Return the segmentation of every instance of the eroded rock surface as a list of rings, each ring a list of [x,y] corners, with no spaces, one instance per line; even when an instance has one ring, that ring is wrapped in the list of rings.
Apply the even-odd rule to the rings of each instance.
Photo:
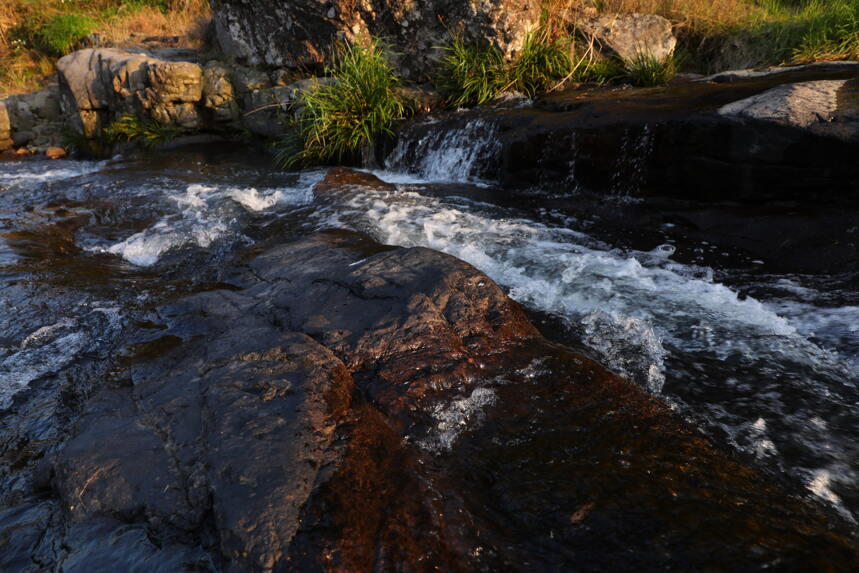
[[[664,17],[653,14],[606,14],[597,16],[586,16],[576,19],[576,26],[585,33],[591,35],[611,49],[623,60],[631,63],[643,57],[651,57],[660,62],[664,62],[673,56],[677,42],[671,22]]]
[[[58,86],[54,84],[40,91],[24,94],[12,95],[0,101],[0,152],[13,147],[20,148],[24,147],[38,151],[42,151],[61,144],[63,126],[60,107],[60,94]]]
[[[87,137],[96,137],[113,117],[128,113],[151,118],[165,124],[173,124],[188,128],[198,128],[203,124],[194,104],[202,98],[202,70],[196,62],[187,60],[192,54],[178,51],[154,55],[144,51],[135,52],[109,48],[80,50],[58,60],[57,66],[63,98],[63,108],[77,130]]]
[[[370,33],[393,42],[393,52],[398,53],[398,68],[404,76],[414,79],[426,77],[436,57],[437,47],[444,44],[448,36],[447,27],[461,27],[473,39],[487,40],[510,56],[520,48],[526,32],[539,23],[540,3],[534,0],[498,0],[468,1],[436,0],[429,2],[394,2],[387,0],[370,0],[358,3],[346,0],[323,3],[304,0],[273,5],[269,2],[229,0],[218,3],[214,15],[219,43],[224,51],[234,55],[245,64],[294,67],[318,65],[327,58],[333,41],[340,37],[351,40]]]
[[[756,570],[773,564],[839,571],[856,561],[856,544],[839,532],[837,521],[762,473],[745,467],[714,447],[661,402],[582,355],[546,341],[498,286],[469,264],[426,248],[390,248],[352,231],[332,230],[288,243],[274,235],[222,268],[215,286],[159,304],[138,316],[75,376],[82,388],[67,387],[59,411],[20,398],[15,415],[28,423],[21,429],[13,416],[4,421],[0,478],[5,486],[0,515],[0,562],[5,570],[93,570],[106,569],[258,571],[477,570]],[[385,188],[374,176],[337,169],[315,187],[319,202],[340,201],[358,188]],[[74,421],[66,431],[49,435],[39,426],[56,419]],[[24,435],[39,436],[54,446],[22,442]]]

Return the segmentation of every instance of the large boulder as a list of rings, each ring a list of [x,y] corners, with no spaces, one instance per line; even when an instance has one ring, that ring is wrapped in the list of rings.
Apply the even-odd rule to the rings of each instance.
[[[150,570],[291,571],[469,571],[528,570],[724,570],[739,562],[752,571],[775,562],[786,568],[810,567],[832,571],[856,556],[852,543],[830,528],[823,513],[718,451],[661,402],[582,355],[545,340],[497,284],[466,262],[425,248],[390,248],[355,232],[331,230],[285,244],[276,238],[224,268],[225,288],[205,289],[150,311],[123,334],[121,365],[89,396],[67,443],[44,461],[57,508],[50,519],[34,507],[0,519],[0,535],[17,532],[5,558],[15,564],[51,539],[56,557],[38,561],[47,568],[57,562],[95,571],[116,556],[139,555]],[[386,187],[372,176],[336,169],[313,189],[321,204]]]
[[[62,138],[62,126],[59,102],[59,90],[57,85],[51,85],[37,92],[13,95],[0,101],[0,152],[13,146],[21,148],[25,147],[39,151],[43,151],[50,147],[60,145]]]
[[[164,124],[178,125],[190,129],[197,129],[203,124],[195,104],[202,99],[203,85],[203,70],[197,62],[187,60],[191,56],[186,53],[172,53],[158,54],[111,49],[84,49],[65,56],[58,61],[57,66],[61,87],[63,110],[74,128],[88,138],[96,137],[111,119],[119,114],[130,113],[152,118]]]
[[[7,103],[0,99],[0,151],[4,151],[11,148],[13,145],[11,130],[11,125]]]
[[[786,84],[772,88],[762,93],[723,106],[717,111],[721,116],[739,119],[764,121],[799,128],[814,133],[855,140],[859,139],[859,82],[845,79],[823,80]]]
[[[255,0],[223,0],[214,3],[214,17],[218,41],[225,52],[246,64],[295,67],[313,66],[324,62],[333,42],[339,38],[351,40],[369,33],[389,40],[397,57],[399,69],[404,76],[414,79],[425,77],[433,65],[439,47],[448,40],[448,27],[462,26],[465,32],[476,39],[489,41],[509,56],[519,50],[526,32],[538,24],[541,4],[538,0],[433,0],[425,2],[397,2],[390,0],[366,0],[360,3],[349,0],[322,2],[315,0],[298,0],[274,3]]]
[[[202,66],[195,61],[193,55],[177,50],[150,52],[113,49],[84,49],[63,57],[58,63],[63,112],[71,127],[88,138],[97,138],[105,126],[118,117],[127,113],[154,120],[163,125],[176,126],[188,132],[204,130],[219,131],[243,129],[269,138],[282,135],[289,127],[289,105],[297,99],[302,91],[329,80],[324,78],[287,83],[281,70],[276,86],[267,72],[235,64],[211,61]]]
[[[665,18],[654,14],[635,14],[607,14],[596,16],[579,18],[576,22],[578,29],[592,36],[613,50],[624,62],[632,62],[641,57],[651,57],[661,62],[667,61],[673,54],[677,41],[673,33],[671,22]]]

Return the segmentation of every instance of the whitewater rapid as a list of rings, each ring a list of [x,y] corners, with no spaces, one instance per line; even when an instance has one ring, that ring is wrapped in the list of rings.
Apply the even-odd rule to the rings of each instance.
[[[395,190],[347,188],[315,198],[311,188],[325,173],[314,171],[279,179],[256,171],[202,178],[185,172],[118,184],[112,181],[124,176],[121,163],[20,164],[2,184],[11,191],[32,188],[49,195],[57,184],[65,183],[76,198],[108,195],[120,212],[139,223],[107,233],[80,231],[75,238],[80,248],[93,256],[115,256],[136,267],[159,269],[159,265],[181,264],[183,253],[231,248],[254,242],[246,230],[249,221],[270,221],[300,213],[301,232],[330,228],[349,228],[366,233],[385,244],[429,247],[463,259],[489,275],[523,305],[559,319],[572,335],[608,366],[668,401],[682,414],[717,438],[758,459],[765,466],[792,476],[852,521],[859,506],[859,451],[856,438],[859,434],[859,306],[831,307],[782,297],[764,298],[747,296],[717,281],[711,268],[675,262],[675,245],[666,243],[647,251],[624,250],[590,235],[572,216],[563,220],[510,210],[438,188],[438,180],[474,182],[472,164],[493,150],[464,150],[477,129],[466,125],[456,141],[434,153],[437,142],[427,141],[424,159],[414,171],[375,172],[383,179],[397,185]],[[89,310],[87,319],[73,316],[36,324],[0,356],[0,395],[6,401],[16,389],[83,353],[97,328],[104,328],[103,315]],[[480,393],[435,413],[440,430],[430,449],[446,449],[458,433],[460,420],[492,402],[492,394]],[[90,176],[101,172],[111,183],[100,190]],[[802,288],[782,276],[780,285],[786,290]],[[492,182],[476,182],[484,189]],[[813,291],[803,295],[813,302]]]

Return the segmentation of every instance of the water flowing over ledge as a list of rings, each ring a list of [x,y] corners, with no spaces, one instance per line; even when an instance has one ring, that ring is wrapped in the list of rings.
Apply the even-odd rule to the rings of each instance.
[[[143,494],[153,534],[179,526],[207,504],[192,480],[203,480],[214,489],[272,483],[263,466],[199,475],[196,439],[211,440],[208,452],[228,452],[216,464],[254,448],[204,433],[239,418],[209,417],[202,431],[186,425],[200,404],[257,404],[275,409],[281,400],[304,400],[307,375],[331,381],[332,394],[312,404],[337,403],[353,382],[373,408],[352,404],[359,423],[336,431],[349,446],[318,455],[340,469],[317,501],[349,521],[358,515],[339,491],[358,497],[364,516],[380,489],[365,493],[360,484],[376,459],[386,470],[373,482],[404,494],[387,500],[400,512],[422,516],[424,500],[449,499],[439,511],[461,531],[491,530],[488,538],[467,541],[471,557],[450,556],[446,540],[426,550],[481,566],[511,566],[526,557],[548,565],[569,546],[605,566],[604,548],[625,546],[639,559],[659,559],[639,536],[658,527],[646,517],[684,504],[692,482],[684,471],[687,447],[714,469],[725,461],[678,422],[677,413],[706,431],[711,438],[832,507],[848,523],[856,513],[856,379],[858,303],[839,274],[810,278],[731,258],[687,236],[681,220],[673,217],[656,234],[633,240],[598,209],[590,210],[587,188],[570,193],[533,189],[512,194],[479,173],[494,152],[492,136],[463,145],[485,127],[477,123],[453,135],[455,146],[438,137],[424,141],[418,167],[401,155],[401,172],[377,171],[386,184],[365,176],[353,185],[316,186],[325,171],[281,175],[219,155],[119,159],[105,164],[52,164],[75,174],[58,180],[39,180],[44,163],[12,164],[7,168],[21,176],[0,195],[4,291],[11,306],[4,315],[0,377],[7,389],[17,436],[36,436],[40,410],[63,413],[86,404],[79,431],[56,464],[55,488],[86,500],[67,511],[87,520],[93,499],[125,516],[106,483],[146,483],[155,468],[181,467],[158,474],[190,498]],[[494,292],[493,280],[522,305],[563,324],[562,339],[576,341],[594,356],[670,404],[675,413],[569,351],[541,346],[494,358],[505,346],[481,341],[473,324],[426,290],[409,303],[410,312],[441,312],[440,317],[409,321],[389,316],[407,284],[425,290],[440,280],[468,286],[463,309]],[[773,488],[756,508],[712,509],[737,536],[722,550],[747,557],[745,520],[771,524],[761,511],[805,514]],[[403,346],[404,356],[461,337],[438,361],[413,359],[396,366],[383,346],[358,357],[368,315],[382,340],[393,333],[429,337]],[[325,535],[320,508],[308,501],[294,538],[297,547],[318,547]],[[176,563],[203,559],[200,547],[161,548],[130,539],[116,546]],[[499,540],[484,508],[504,507],[503,523],[527,533],[513,554]],[[732,468],[702,472],[706,492],[722,492],[717,476],[734,476],[759,494],[757,473]],[[92,450],[102,432],[124,435],[124,444],[152,444],[140,451]],[[74,532],[68,551],[80,558],[108,550],[76,545],[105,535]],[[645,204],[615,196],[597,202],[616,213],[638,213]],[[414,248],[401,251],[342,233],[307,235],[331,228],[361,230],[380,243]],[[821,551],[814,540],[783,542],[837,561],[846,549]],[[65,388],[68,396],[88,396],[96,380],[110,381],[92,397],[51,401],[51,388]],[[225,432],[230,436],[276,436],[276,424]],[[49,501],[25,509],[32,523],[56,514]],[[543,516],[544,525],[522,522],[518,502]],[[701,551],[715,546],[697,526],[690,529]],[[636,494],[599,497],[608,483]],[[489,276],[434,253],[423,246],[459,257]],[[29,380],[2,378],[27,362]],[[635,520],[639,542],[616,528]],[[385,275],[390,265],[406,256],[403,274]],[[19,513],[0,512],[0,525],[23,519]],[[424,388],[427,394],[401,395],[393,388]],[[292,328],[299,331],[277,348],[271,345]],[[575,483],[603,485],[574,495]],[[693,514],[680,511],[672,519],[689,524]],[[484,343],[469,363],[461,353]],[[147,472],[134,468],[134,459],[147,460]],[[284,506],[284,525],[298,514]],[[207,394],[202,379],[224,394]],[[219,516],[217,528],[237,531]],[[467,523],[452,517],[466,507]],[[297,359],[312,355],[313,370]],[[461,321],[448,335],[446,321]],[[511,315],[492,311],[488,321]]]

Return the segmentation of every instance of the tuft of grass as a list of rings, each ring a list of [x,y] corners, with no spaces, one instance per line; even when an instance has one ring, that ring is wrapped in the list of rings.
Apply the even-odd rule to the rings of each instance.
[[[528,34],[525,38],[521,52],[517,60],[508,70],[508,82],[504,89],[510,89],[521,92],[530,97],[534,97],[538,93],[549,91],[559,85],[563,79],[569,77],[573,69],[572,61],[570,56],[571,48],[571,42],[568,38],[560,37],[552,37],[544,27]]]
[[[627,73],[624,63],[616,57],[599,56],[588,62],[583,60],[573,76],[575,80],[583,83],[594,84],[601,86],[612,83],[625,77]]]
[[[152,148],[160,144],[165,143],[175,138],[182,132],[178,126],[163,124],[153,119],[144,119],[132,114],[127,114],[117,119],[103,130],[104,137],[111,142],[135,142],[146,148]]]
[[[96,26],[95,22],[89,18],[75,14],[58,14],[48,19],[36,33],[39,47],[46,53],[57,56],[65,55],[82,42],[86,36],[93,32]]]
[[[470,107],[491,101],[504,89],[508,82],[504,59],[500,51],[488,43],[483,44],[471,43],[460,33],[452,33],[451,45],[442,47],[443,55],[440,61],[439,86],[447,104],[452,108]]]
[[[646,53],[640,53],[630,61],[626,63],[626,73],[632,83],[639,87],[651,87],[665,85],[669,83],[675,76],[675,64],[673,58],[662,61],[650,54]]]
[[[335,48],[330,63],[326,65],[326,74],[334,80],[329,84],[317,83],[315,87],[301,93],[295,107],[297,115],[294,132],[286,137],[276,146],[276,161],[286,169],[299,165],[339,160],[357,153],[362,146],[372,144],[380,135],[391,134],[394,121],[405,116],[409,109],[397,91],[401,83],[387,57],[385,44],[377,38],[369,37],[355,43],[340,45]]]

